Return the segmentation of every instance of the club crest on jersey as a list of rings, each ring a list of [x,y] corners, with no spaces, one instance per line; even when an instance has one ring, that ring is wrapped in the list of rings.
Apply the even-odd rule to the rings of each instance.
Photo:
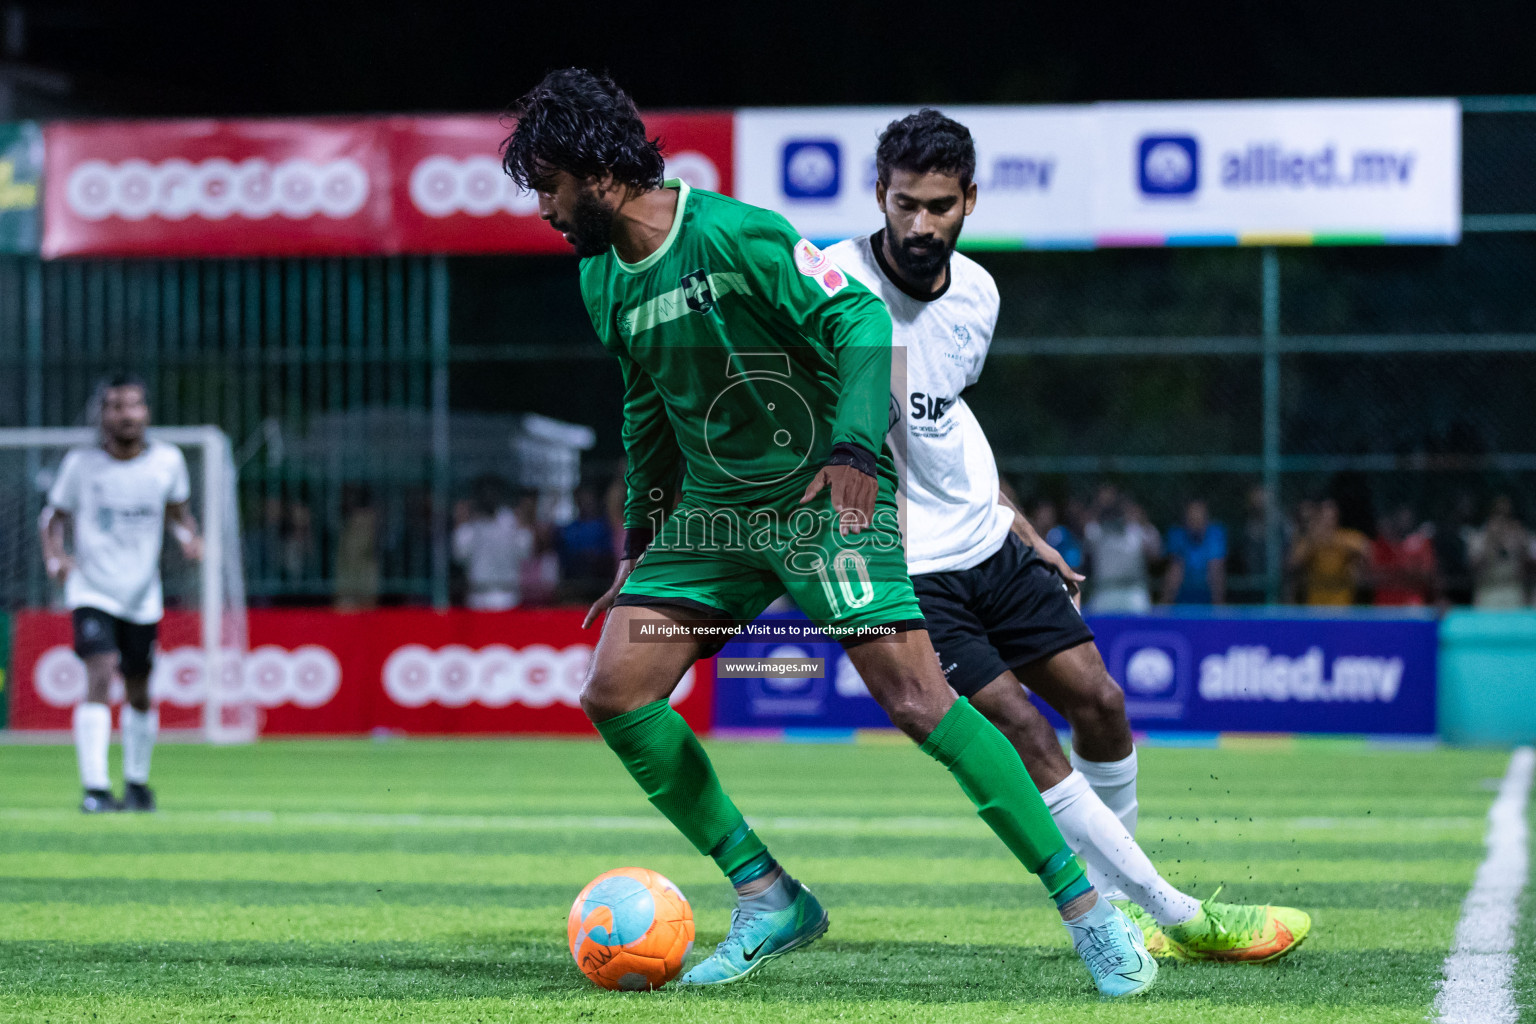
[[[953,325],[953,332],[959,346],[962,348],[966,347],[972,339],[971,333],[966,325],[957,323]]]
[[[707,274],[702,268],[682,276],[680,283],[688,307],[696,312],[707,313],[715,306],[715,299],[710,288]]]
[[[848,285],[848,278],[825,253],[805,238],[801,238],[794,244],[793,251],[796,266],[800,273],[814,279],[830,297]]]

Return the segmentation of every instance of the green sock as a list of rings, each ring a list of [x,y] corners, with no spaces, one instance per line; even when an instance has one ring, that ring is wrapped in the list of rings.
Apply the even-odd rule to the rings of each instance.
[[[702,853],[711,856],[733,884],[740,884],[769,871],[774,862],[719,783],[718,777],[694,732],[666,700],[661,700],[596,724],[596,728],[656,808]]]
[[[1017,751],[993,725],[963,697],[959,698],[920,748],[949,769],[982,818],[1027,869],[1038,876],[1059,906],[1090,890],[1082,866],[1070,850],[1023,765]]]

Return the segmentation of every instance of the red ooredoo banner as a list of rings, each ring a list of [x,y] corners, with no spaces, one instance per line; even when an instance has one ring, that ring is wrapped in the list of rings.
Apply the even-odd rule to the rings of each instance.
[[[581,629],[582,610],[517,610],[499,613],[400,609],[353,614],[316,610],[255,610],[249,614],[250,649],[226,682],[233,694],[262,708],[265,734],[355,734],[383,728],[410,733],[591,733],[578,699],[597,633]],[[70,618],[56,613],[22,612],[14,618],[11,727],[17,729],[68,729],[73,706],[86,695],[85,667],[72,652]],[[166,729],[199,727],[206,688],[202,650],[195,645],[195,619],[170,613],[162,625],[160,650],[150,685]],[[708,730],[712,709],[712,675],[707,661],[692,668],[672,698],[679,711],[698,731]]]
[[[519,189],[502,173],[499,150],[510,126],[496,115],[356,119],[99,122],[58,123],[46,128],[43,256],[178,256],[385,255],[399,253],[569,253],[563,238],[539,220],[535,197]],[[730,192],[734,117],[729,113],[659,113],[645,117],[649,135],[662,138],[668,173],[700,188]]]
[[[377,252],[390,236],[390,168],[382,120],[199,120],[52,124],[45,131],[44,257],[91,255],[150,256],[326,255]]]

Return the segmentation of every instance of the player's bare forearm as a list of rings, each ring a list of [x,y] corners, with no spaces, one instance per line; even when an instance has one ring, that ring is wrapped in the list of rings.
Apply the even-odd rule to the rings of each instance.
[[[64,528],[69,518],[67,513],[52,506],[46,506],[39,519],[39,532],[41,547],[46,558],[58,557],[64,555]]]
[[[1012,532],[1026,544],[1062,578],[1076,601],[1080,588],[1080,584],[1086,581],[1086,576],[1073,569],[1055,548],[1039,535],[1022,511],[1004,493],[998,492],[998,503],[1013,511]]]
[[[180,546],[184,557],[192,561],[200,560],[203,553],[203,540],[200,534],[198,524],[190,509],[189,502],[181,502],[166,505],[166,522],[168,528]]]
[[[1012,532],[1028,545],[1037,546],[1043,542],[1025,515],[1003,492],[999,490],[998,497],[998,503],[1013,512]]]
[[[65,533],[70,517],[68,513],[50,505],[45,508],[39,520],[40,542],[48,575],[56,581],[62,582],[72,565],[65,546]]]
[[[998,494],[998,503],[1012,511],[1013,515],[1013,521],[1011,527],[1012,532],[1028,545],[1036,548],[1045,543],[1038,534],[1022,511],[1000,490]]]

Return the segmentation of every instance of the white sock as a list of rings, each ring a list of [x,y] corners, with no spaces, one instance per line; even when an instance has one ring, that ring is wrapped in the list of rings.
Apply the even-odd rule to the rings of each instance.
[[[90,790],[109,790],[111,786],[108,770],[108,752],[111,730],[111,709],[105,703],[83,702],[76,705],[73,712],[72,722],[81,782],[84,788]]]
[[[1083,759],[1074,748],[1070,754],[1070,762],[1073,768],[1082,774],[1102,801],[1120,820],[1129,834],[1135,835],[1137,823],[1138,805],[1136,790],[1137,756],[1134,748],[1128,757],[1118,761],[1099,762]]]
[[[123,752],[123,773],[125,782],[143,784],[148,782],[152,754],[158,730],[159,720],[158,709],[153,707],[148,712],[141,712],[128,705],[124,705],[120,713],[120,722]]]
[[[763,890],[749,897],[739,897],[739,905],[744,908],[760,911],[780,911],[791,905],[799,894],[801,887],[797,881],[780,868],[778,877]]]
[[[1075,771],[1060,783],[1043,793],[1042,797],[1069,846],[1085,860],[1090,882],[1104,895],[1118,889],[1165,926],[1183,923],[1195,917],[1200,910],[1199,902],[1168,884],[1118,819],[1093,790],[1082,773]]]

